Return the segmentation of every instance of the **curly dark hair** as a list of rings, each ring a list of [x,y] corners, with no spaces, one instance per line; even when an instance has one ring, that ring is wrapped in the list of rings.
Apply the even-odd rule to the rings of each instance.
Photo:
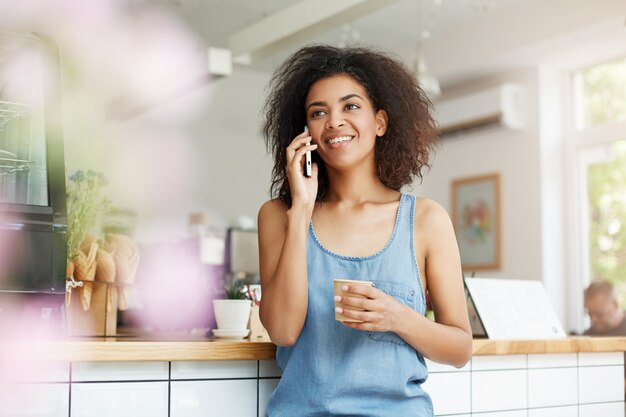
[[[286,148],[306,124],[305,100],[311,86],[318,80],[340,74],[346,74],[362,85],[367,93],[375,111],[382,109],[386,111],[389,118],[384,140],[377,140],[375,147],[376,174],[384,185],[398,192],[402,186],[411,183],[414,177],[423,180],[422,169],[429,166],[429,157],[436,145],[438,137],[438,129],[431,115],[432,104],[419,85],[414,75],[402,63],[381,51],[362,47],[339,48],[323,45],[305,46],[293,54],[276,70],[268,85],[269,94],[263,110],[265,114],[264,135],[268,152],[272,153],[274,160],[270,195],[283,201],[287,206],[291,206],[291,193],[286,172]],[[324,162],[313,152],[313,161],[319,165],[317,201],[321,201],[328,190],[328,178]]]

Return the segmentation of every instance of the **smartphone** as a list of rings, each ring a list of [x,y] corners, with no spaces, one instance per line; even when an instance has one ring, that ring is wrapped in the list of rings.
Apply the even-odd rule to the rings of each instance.
[[[305,154],[305,159],[304,174],[307,178],[312,176],[312,158],[311,151],[307,151]],[[309,127],[305,125],[304,130],[307,134],[309,133],[308,128]]]

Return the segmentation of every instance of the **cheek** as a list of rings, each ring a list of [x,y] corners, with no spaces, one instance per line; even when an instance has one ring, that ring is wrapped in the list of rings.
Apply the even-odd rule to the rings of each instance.
[[[318,138],[320,137],[324,127],[324,123],[317,119],[307,119],[307,126],[309,130],[309,134],[314,138]]]

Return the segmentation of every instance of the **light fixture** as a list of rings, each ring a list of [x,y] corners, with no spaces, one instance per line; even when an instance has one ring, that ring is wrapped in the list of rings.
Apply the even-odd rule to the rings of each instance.
[[[436,76],[429,71],[424,57],[420,54],[415,62],[415,68],[414,70],[418,80],[419,84],[422,89],[431,100],[437,97],[441,94],[441,89],[440,84]]]
[[[436,9],[441,6],[441,0],[433,0],[434,10],[429,13],[427,22],[424,17],[426,13],[423,0],[417,0],[416,5],[416,22],[419,33],[416,50],[416,56],[413,69],[421,88],[431,100],[437,97],[441,94],[441,89],[439,81],[434,74],[429,71],[423,52],[426,41],[431,37],[432,28],[434,26],[437,16]]]

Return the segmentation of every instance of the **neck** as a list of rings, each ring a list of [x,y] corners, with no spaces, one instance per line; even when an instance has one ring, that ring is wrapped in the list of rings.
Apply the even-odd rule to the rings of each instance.
[[[366,201],[379,200],[389,198],[392,192],[397,199],[397,192],[385,186],[376,175],[374,161],[370,164],[363,164],[362,166],[345,170],[338,170],[331,167],[327,167],[329,189],[324,200],[330,202],[344,202],[354,204],[362,203]]]

